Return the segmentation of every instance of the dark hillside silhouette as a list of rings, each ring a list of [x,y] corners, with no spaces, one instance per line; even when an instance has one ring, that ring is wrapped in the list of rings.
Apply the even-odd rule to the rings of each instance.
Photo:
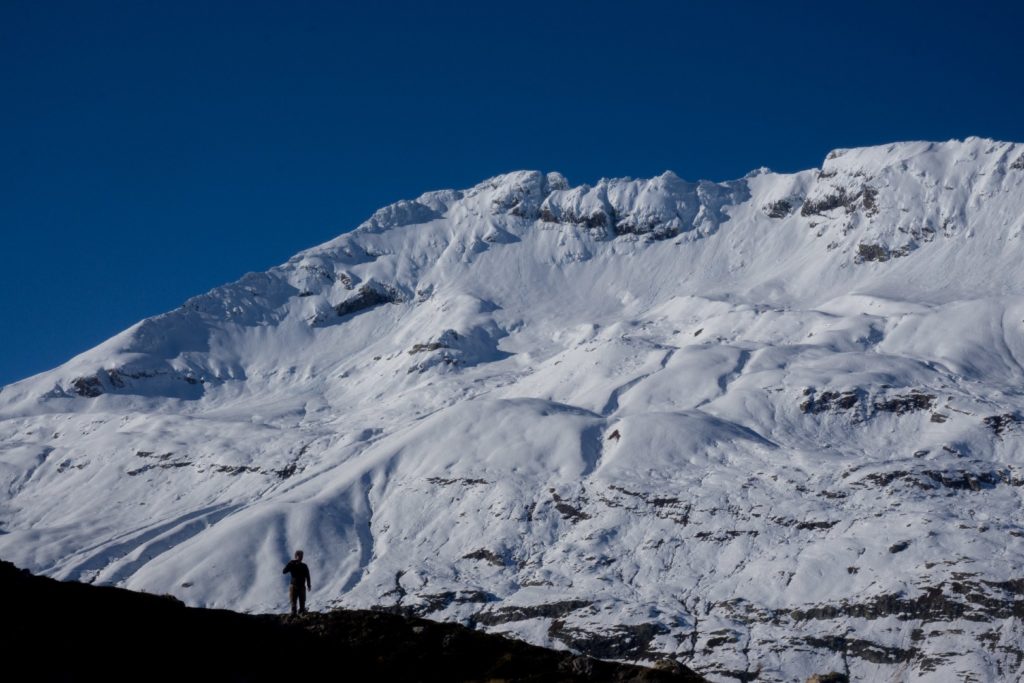
[[[683,666],[671,671],[616,664],[537,647],[460,626],[372,611],[335,611],[296,618],[274,615],[249,615],[223,610],[189,608],[175,598],[38,577],[0,560],[0,590],[5,608],[4,651],[25,667],[26,680],[62,681],[173,680],[259,681],[301,676],[304,680],[383,681],[703,681]]]

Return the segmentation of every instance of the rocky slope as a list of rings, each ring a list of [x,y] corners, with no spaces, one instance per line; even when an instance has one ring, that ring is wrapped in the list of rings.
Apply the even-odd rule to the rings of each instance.
[[[62,366],[0,390],[0,555],[52,576],[174,594],[189,604],[261,611],[283,607],[279,567],[297,546],[306,549],[321,606],[385,607],[613,659],[682,661],[712,680],[793,680],[836,670],[856,680],[1006,680],[1023,674],[1024,528],[1021,523],[1024,329],[1024,145],[971,139],[834,151],[819,169],[788,175],[759,170],[731,183],[686,182],[670,173],[648,180],[616,179],[575,187],[557,173],[512,172],[463,191],[432,192],[382,209],[353,232],[146,320]]]
[[[621,681],[671,681],[699,683],[702,679],[681,666],[665,661],[659,671],[548,650],[457,626],[379,612],[339,610],[298,616],[246,615],[228,611],[189,608],[171,596],[155,596],[118,589],[59,582],[36,576],[0,561],[0,584],[6,597],[6,618],[14,626],[5,638],[5,649],[32,660],[31,680],[179,680],[183,677],[240,681],[271,681],[297,677],[317,677],[332,671],[346,679],[402,681],[520,681],[524,682]]]

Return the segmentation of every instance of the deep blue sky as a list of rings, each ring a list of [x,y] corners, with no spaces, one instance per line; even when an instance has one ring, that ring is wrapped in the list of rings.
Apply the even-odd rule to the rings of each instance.
[[[522,168],[562,171],[573,182],[592,182],[603,176],[648,176],[670,168],[686,178],[730,179],[762,165],[786,172],[816,166],[830,149],[905,139],[944,139],[974,135],[1024,141],[1024,3],[768,2],[364,2],[75,2],[3,0],[0,11],[0,385],[48,369],[136,322],[251,270],[263,270],[355,226],[381,205],[431,189],[468,186],[497,173]]]

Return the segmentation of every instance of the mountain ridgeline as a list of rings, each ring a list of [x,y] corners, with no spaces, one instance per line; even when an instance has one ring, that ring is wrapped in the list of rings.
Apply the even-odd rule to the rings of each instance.
[[[377,608],[466,626],[606,659],[648,663],[674,659],[713,681],[793,681],[833,672],[853,680],[1011,680],[1024,674],[1024,526],[1020,515],[1024,473],[1024,145],[975,138],[941,143],[913,142],[831,152],[820,169],[782,175],[763,169],[731,182],[687,182],[672,174],[573,186],[561,174],[527,171],[498,176],[469,189],[436,191],[383,208],[352,232],[147,319],[55,369],[0,389],[0,557],[51,577],[171,594],[189,605],[280,612],[287,602],[279,566],[301,547],[314,576],[313,608]]]

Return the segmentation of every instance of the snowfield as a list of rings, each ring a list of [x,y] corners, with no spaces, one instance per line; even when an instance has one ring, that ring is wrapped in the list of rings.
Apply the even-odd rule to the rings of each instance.
[[[435,191],[382,209],[355,231],[148,319],[63,365],[0,390],[0,557],[46,575],[175,595],[188,603],[252,611],[284,611],[287,599],[281,568],[295,548],[303,548],[313,576],[313,608],[379,606],[468,624],[546,645],[620,660],[678,659],[714,681],[791,681],[834,670],[867,681],[1016,681],[1024,672],[1024,145],[973,138],[943,143],[914,142],[832,152],[820,168],[789,175],[760,170],[731,183],[687,182],[670,173],[649,180],[615,179],[574,187],[558,173],[512,172],[463,191]]]

